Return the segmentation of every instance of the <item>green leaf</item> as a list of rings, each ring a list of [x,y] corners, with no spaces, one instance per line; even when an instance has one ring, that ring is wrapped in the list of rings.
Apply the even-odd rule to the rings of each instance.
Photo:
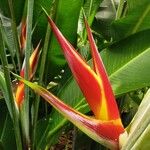
[[[77,29],[79,13],[82,5],[82,1],[80,0],[73,1],[71,0],[59,0],[58,4],[57,2],[57,7],[55,20],[54,20],[60,30],[67,39],[74,45],[76,45],[77,37]],[[57,75],[62,68],[66,63],[66,62],[63,55],[62,54],[61,49],[54,35],[52,34],[49,45],[50,44],[47,56],[47,63],[46,70],[47,70],[45,75],[49,77],[48,81],[49,80],[54,78],[53,77]]]
[[[0,120],[0,146],[1,144],[0,149],[2,145],[2,148],[5,150],[11,149],[14,150],[16,149],[16,143],[14,133],[13,124],[11,119],[8,113],[8,111],[6,107],[6,104],[5,103],[1,101],[0,104],[1,111]]]
[[[99,6],[102,1],[103,0],[86,0],[83,8],[84,8],[85,15],[87,16],[89,24],[91,24],[92,23],[98,8],[99,8]]]
[[[42,38],[42,41],[45,37],[47,25],[48,23],[47,18],[45,14],[42,9],[42,6],[49,14],[49,10],[50,11],[52,7],[54,7],[53,10],[54,15],[53,13],[54,16],[56,12],[57,2],[54,0],[36,0],[34,3],[33,21],[33,22],[35,26],[35,28],[33,34],[33,42],[36,46]],[[40,32],[40,37],[39,35]]]
[[[139,138],[136,142],[134,146],[133,147],[134,150],[139,149],[146,150],[150,148],[150,142],[149,144],[150,137],[150,133],[149,135],[150,131],[150,125],[148,125],[148,126]]]
[[[7,85],[5,79],[4,74],[0,69],[0,89],[3,95],[8,108],[9,112],[12,118],[12,110],[11,105],[9,101],[9,95],[8,97],[9,94],[7,89]]]
[[[17,147],[17,149],[22,150],[22,145],[20,131],[19,125],[18,114],[18,110],[16,108],[13,94],[11,81],[10,74],[8,67],[8,64],[5,50],[3,38],[1,32],[2,34],[2,26],[0,21],[0,47],[1,51],[0,52],[0,56],[4,71],[4,74],[6,85],[8,97],[8,99],[6,99],[6,104],[9,106],[7,106],[9,110],[12,121],[13,119],[13,124],[15,135]]]
[[[40,127],[41,129],[42,127],[43,121],[48,124],[46,124],[45,132],[43,135],[43,132],[39,133],[40,134],[36,137],[40,137],[40,141],[37,141],[39,150],[40,148],[42,149],[48,144],[53,144],[53,142],[51,140],[52,137],[57,136],[57,134],[60,134],[60,130],[62,130],[62,127],[68,122],[67,119],[66,119],[55,110],[53,110],[53,112],[46,118],[41,122],[41,125],[39,124],[40,129],[36,129],[41,131]],[[64,101],[64,102],[81,111],[84,112],[84,113],[89,111],[89,109],[85,101],[79,88],[74,80],[72,80],[72,76],[64,85],[60,90],[58,93],[58,97]],[[74,88],[75,87],[77,88]]]
[[[25,0],[16,0],[14,1],[13,2],[14,12],[17,24],[19,24],[21,20],[23,12],[22,9],[23,11]],[[1,13],[6,17],[11,18],[10,11],[8,3],[8,0],[0,0],[0,13]]]
[[[89,43],[87,43],[87,35],[86,31],[83,17],[83,13],[84,13],[89,24],[91,26],[94,20],[94,18],[101,2],[103,1],[101,0],[85,0],[83,7],[83,12],[81,8],[78,24],[78,28],[77,32],[79,36],[77,45],[79,49],[79,51],[84,58],[87,59],[90,54],[89,53]],[[86,47],[85,45],[86,43]]]
[[[150,137],[150,133],[149,135],[150,131],[150,124],[149,124],[141,135],[132,148],[134,150],[140,149],[144,150],[148,150],[150,147],[150,141],[149,143]]]
[[[0,73],[0,88],[2,92],[3,93],[5,98],[8,98],[7,89],[6,88],[6,84],[3,72],[1,70]]]
[[[83,7],[84,12],[86,17],[87,17],[88,23],[91,25],[93,21],[98,8],[99,8],[99,6],[102,1],[103,0],[85,0]],[[78,25],[78,34],[81,36],[79,37],[86,38],[86,36],[81,34],[85,34],[84,31],[85,33],[84,23],[83,16],[83,12],[81,11],[80,13]],[[86,40],[85,38],[84,40]]]
[[[149,134],[150,130],[150,105],[149,101],[150,97],[150,91],[149,89],[145,96],[140,105],[136,114],[131,123],[127,129],[128,133],[129,131],[129,136],[125,144],[124,146],[123,144],[122,150],[126,150],[135,149],[133,150],[140,149],[145,149],[145,150],[150,148],[149,142],[150,138]]]
[[[9,51],[11,58],[11,59],[15,72],[17,72],[16,69],[16,65],[14,59],[14,58],[16,51],[15,47],[14,40],[12,33],[11,24],[11,20],[3,16],[1,16],[0,20],[2,24],[2,35],[5,43]]]
[[[3,29],[3,33],[4,31],[3,36],[5,40],[5,41],[13,54],[14,57],[15,54],[16,49],[15,51],[15,49],[13,36],[12,33],[11,24],[11,20],[3,16],[1,16],[2,23]]]
[[[150,5],[149,0],[143,0],[141,4],[141,0],[127,0],[127,3],[128,9],[127,13],[125,17],[115,21],[114,22],[112,25],[112,29],[113,35],[114,40],[118,40],[128,36],[135,33],[143,30],[150,29],[150,20],[149,22],[150,16]]]
[[[125,93],[145,87],[150,85],[150,77],[149,79],[150,74],[149,69],[150,63],[149,59],[150,55],[150,30],[146,30],[130,36],[129,37],[111,45],[109,49],[102,51],[101,54],[103,61],[109,76],[114,91],[116,95],[124,94]]]

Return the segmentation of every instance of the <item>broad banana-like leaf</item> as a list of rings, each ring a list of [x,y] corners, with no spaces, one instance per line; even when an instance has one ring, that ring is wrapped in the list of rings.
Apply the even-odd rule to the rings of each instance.
[[[141,0],[127,0],[127,8],[125,9],[128,9],[127,12],[126,16],[123,17],[117,20],[112,23],[113,35],[114,40],[119,40],[124,38],[135,33],[140,32],[138,31],[143,31],[147,29],[150,29],[150,23],[149,19],[150,13],[150,4],[149,0],[143,0],[141,4]]]
[[[141,103],[137,112],[135,116],[127,129],[129,136],[127,140],[125,145],[123,145],[122,150],[131,150],[132,148],[135,149],[137,148],[138,149],[142,148],[142,150],[144,145],[147,149],[149,144],[148,138],[150,141],[149,131],[150,133],[150,126],[149,128],[150,122],[150,102],[149,104],[150,96],[150,91],[149,89],[145,96]],[[147,140],[144,140],[145,139]]]

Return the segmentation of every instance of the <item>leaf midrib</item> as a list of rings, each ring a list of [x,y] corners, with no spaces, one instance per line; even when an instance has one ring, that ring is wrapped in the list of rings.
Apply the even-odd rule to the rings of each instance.
[[[150,11],[150,5],[147,5],[147,6],[141,17],[140,16],[139,20],[133,29],[131,33],[133,34],[136,33],[136,32],[140,27],[143,21]]]
[[[130,60],[122,66],[117,70],[110,75],[109,78],[113,78],[111,77],[116,76],[114,75],[121,71],[125,68],[129,66],[128,65],[135,61],[140,57],[142,57],[142,55],[143,55],[148,51],[150,50],[150,47],[148,48],[141,53],[140,53],[134,57],[134,58]]]

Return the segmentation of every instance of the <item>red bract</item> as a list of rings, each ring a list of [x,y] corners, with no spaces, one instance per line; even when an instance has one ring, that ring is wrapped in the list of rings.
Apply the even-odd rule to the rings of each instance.
[[[30,67],[29,74],[29,80],[31,80],[35,72],[39,56],[40,52],[39,54],[39,49],[40,43],[39,43],[36,48],[33,52],[29,60],[29,69]],[[15,96],[16,100],[18,106],[20,107],[24,99],[24,83],[20,82],[19,81],[17,88]],[[25,59],[22,67],[22,68],[20,72],[20,76],[23,77],[24,77],[25,65]]]
[[[58,41],[62,48],[67,61],[73,74],[89,104],[97,119],[106,120],[116,120],[120,118],[117,106],[108,78],[101,59],[99,54],[92,36],[92,34],[86,20],[85,21],[87,31],[93,59],[94,69],[93,71],[89,66],[71,45],[64,37],[60,32],[51,19],[52,18],[48,18],[53,31],[55,34]]]
[[[86,20],[85,19],[86,30],[87,28],[88,37],[90,45],[92,56],[93,60],[94,70],[99,79],[101,83],[100,84],[102,94],[101,99],[101,108],[99,108],[100,114],[99,112],[100,118],[100,119],[109,120],[114,120],[120,118],[119,113],[115,99],[110,83],[106,72],[101,58],[98,51],[89,26]],[[102,113],[105,112],[106,112],[106,114]]]
[[[26,39],[26,19],[22,19],[21,24],[21,30],[20,41],[20,45],[21,53],[23,53],[24,47],[25,49]]]
[[[33,83],[28,82],[23,79],[19,79],[33,89],[62,114],[75,125],[93,139],[111,149],[119,149],[119,138],[121,134],[125,132],[124,128],[121,121],[118,109],[113,92],[101,59],[96,46],[90,29],[88,24],[85,19],[85,23],[92,54],[94,70],[91,68],[81,56],[65,38],[56,26],[50,17],[48,17],[49,23],[62,49],[65,57],[72,72],[74,77],[75,78],[89,105],[94,114],[94,118],[92,117],[86,116],[75,110],[69,106],[65,104],[55,96],[49,92],[45,89]]]

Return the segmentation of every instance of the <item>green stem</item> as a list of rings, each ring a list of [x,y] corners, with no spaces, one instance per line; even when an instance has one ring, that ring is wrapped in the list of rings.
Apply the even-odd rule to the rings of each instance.
[[[114,11],[116,14],[116,9],[114,0],[111,0],[111,3]]]
[[[124,7],[124,0],[120,0],[117,11],[116,16],[116,20],[120,18],[122,16],[122,12]]]
[[[50,29],[49,24],[47,24],[46,36],[45,37],[44,45],[41,59],[40,69],[39,80],[38,84],[41,85],[43,84],[43,80],[45,69],[45,67],[42,67],[46,65],[47,52],[48,52],[50,38],[51,34],[51,30]],[[36,134],[36,128],[38,116],[39,106],[40,101],[40,97],[41,96],[37,95],[33,105],[34,109],[33,120],[33,130],[32,137],[33,145],[32,149],[37,149],[35,148]],[[53,1],[50,2],[52,3],[51,6],[50,12],[52,18],[53,17],[57,14],[54,13],[56,13],[56,9],[55,9],[57,6],[58,1],[53,0]]]
[[[25,79],[28,80],[29,78],[29,71],[30,69],[29,64],[29,60],[32,48],[31,46],[32,34],[32,30],[33,14],[34,0],[28,0],[27,3],[27,33],[25,49]],[[26,149],[30,149],[30,138],[29,125],[30,127],[29,122],[29,87],[25,86],[25,94],[24,101],[20,110],[21,114],[20,120],[21,118],[22,131],[24,138],[23,137],[24,143],[25,150]]]
[[[47,53],[48,49],[50,34],[50,29],[48,25],[47,30],[45,40],[44,46],[42,54],[40,69],[39,81],[38,84],[41,85],[42,85],[43,75],[44,77],[44,72],[45,68],[42,66],[45,66],[46,62]],[[33,122],[33,142],[34,140],[33,145],[33,147],[35,147],[34,143],[35,145],[36,136],[35,138],[36,130],[36,125],[38,116],[39,104],[40,100],[40,96],[38,95],[37,95],[33,105],[34,105],[34,109]]]
[[[12,20],[11,18],[11,24],[13,36],[15,45],[17,58],[19,71],[21,68],[21,61],[20,57],[21,59],[20,54],[20,50],[18,38],[18,35],[16,22],[14,13],[13,4],[12,0],[8,0],[10,11]]]
[[[41,85],[42,85],[43,81],[44,74],[45,70],[45,67],[42,66],[45,66],[46,62],[47,53],[48,51],[49,43],[51,32],[49,25],[48,23],[47,27],[45,39],[44,44],[42,55],[41,60],[40,69],[39,80],[38,84]],[[33,105],[34,105],[33,123],[33,130],[32,137],[33,145],[33,149],[35,149],[36,132],[36,127],[38,116],[39,104],[40,100],[40,96],[38,95],[37,95]],[[52,17],[54,16],[55,12],[52,11],[54,11],[54,7],[57,5],[55,0],[52,2],[52,6],[50,12],[50,13]]]
[[[4,71],[4,74],[6,82],[7,87],[6,87],[8,91],[9,95],[8,93],[9,100],[8,98],[9,102],[8,103],[10,104],[10,108],[11,108],[10,112],[10,116],[12,117],[14,128],[15,136],[16,140],[17,150],[22,150],[22,144],[20,130],[19,124],[19,120],[18,113],[16,108],[14,99],[12,89],[10,74],[9,72],[7,59],[4,45],[2,35],[2,25],[0,22],[0,55]]]

